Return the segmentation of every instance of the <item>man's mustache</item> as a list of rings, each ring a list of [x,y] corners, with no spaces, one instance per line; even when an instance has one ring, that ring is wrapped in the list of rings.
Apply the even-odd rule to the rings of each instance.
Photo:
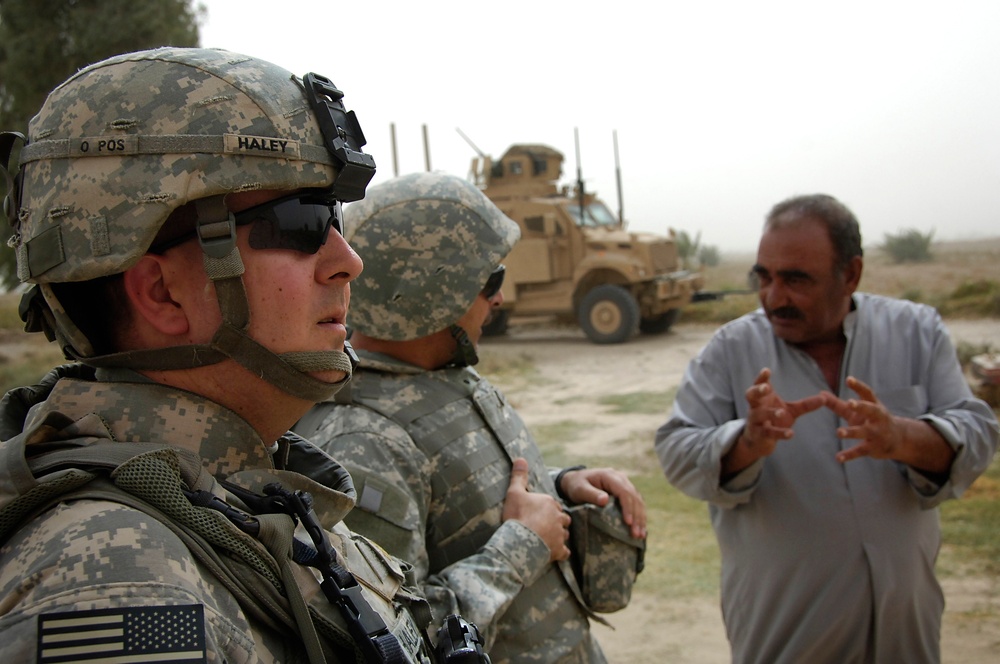
[[[772,317],[785,320],[804,320],[804,314],[797,307],[789,306],[784,306],[767,310],[768,317]]]

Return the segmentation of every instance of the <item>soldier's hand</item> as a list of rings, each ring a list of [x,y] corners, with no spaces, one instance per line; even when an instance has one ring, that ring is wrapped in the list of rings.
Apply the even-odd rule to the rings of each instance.
[[[611,494],[618,499],[624,521],[629,525],[632,537],[646,538],[646,512],[643,498],[624,472],[611,468],[595,468],[570,471],[564,474],[559,488],[563,495],[573,503],[591,503],[602,507],[606,505]]]
[[[567,545],[571,519],[556,499],[548,494],[531,492],[528,486],[528,464],[524,458],[514,459],[510,483],[506,495],[502,517],[503,521],[514,519],[522,523],[543,539],[550,552],[550,560],[554,561],[567,559],[571,553]]]

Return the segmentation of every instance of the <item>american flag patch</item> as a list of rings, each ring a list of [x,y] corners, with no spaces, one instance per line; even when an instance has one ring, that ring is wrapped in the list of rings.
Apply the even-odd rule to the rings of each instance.
[[[39,616],[37,662],[47,664],[80,662],[117,664],[169,662],[173,663],[206,662],[204,618],[202,605],[138,607],[43,614]]]

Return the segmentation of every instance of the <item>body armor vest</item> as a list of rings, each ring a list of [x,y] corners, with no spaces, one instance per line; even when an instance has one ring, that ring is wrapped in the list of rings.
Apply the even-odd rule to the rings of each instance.
[[[439,470],[432,478],[432,504],[427,524],[426,543],[431,575],[479,550],[499,527],[513,459],[521,456],[529,462],[529,489],[557,496],[555,486],[536,444],[519,415],[507,404],[505,395],[470,367],[456,367],[418,373],[394,374],[368,369],[356,371],[351,383],[335,397],[338,403],[351,403],[371,409],[404,428],[421,451],[435,461]],[[603,619],[586,609],[568,560],[551,566],[536,582],[519,593],[498,626],[498,635],[490,654],[496,662],[510,660],[510,653],[530,652],[532,644],[574,622]],[[295,428],[307,437],[329,413],[317,408]],[[539,607],[549,607],[549,613],[540,616]],[[561,596],[565,601],[544,601]]]

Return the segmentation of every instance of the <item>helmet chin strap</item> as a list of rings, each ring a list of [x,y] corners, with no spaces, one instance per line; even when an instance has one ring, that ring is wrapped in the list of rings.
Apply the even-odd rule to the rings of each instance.
[[[194,368],[214,364],[230,358],[287,394],[306,400],[318,402],[330,399],[350,378],[358,359],[347,342],[344,351],[307,351],[276,354],[247,335],[250,318],[249,306],[242,278],[245,269],[236,244],[235,219],[225,206],[223,195],[195,201],[198,218],[198,237],[202,247],[206,272],[215,285],[222,321],[209,343],[122,352],[94,357],[74,357],[81,362],[94,367],[118,367],[136,370],[169,370]],[[314,378],[308,373],[332,370],[343,372],[347,376],[339,381],[331,383]]]
[[[457,324],[453,324],[449,327],[449,331],[456,342],[456,348],[453,356],[446,366],[474,366],[479,360],[476,348],[469,338],[467,333],[462,327]]]

